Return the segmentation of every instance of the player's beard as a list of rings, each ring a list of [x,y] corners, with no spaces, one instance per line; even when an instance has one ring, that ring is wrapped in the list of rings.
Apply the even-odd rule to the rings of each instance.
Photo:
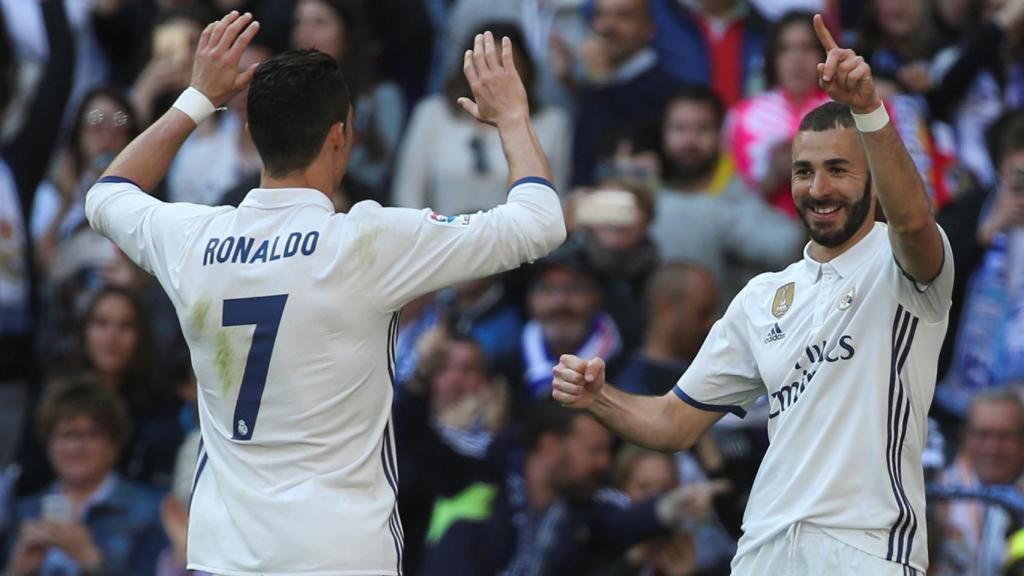
[[[871,204],[871,191],[872,179],[869,173],[860,199],[852,204],[845,203],[841,206],[847,208],[848,214],[846,221],[839,229],[826,231],[818,231],[811,224],[805,214],[816,205],[831,205],[835,202],[816,202],[808,195],[798,208],[797,212],[813,241],[818,244],[830,248],[834,248],[842,245],[857,233],[870,212]]]

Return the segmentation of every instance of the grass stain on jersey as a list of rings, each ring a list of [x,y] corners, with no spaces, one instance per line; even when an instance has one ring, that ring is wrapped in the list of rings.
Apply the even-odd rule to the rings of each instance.
[[[216,335],[215,350],[216,348],[215,362],[221,382],[222,393],[227,393],[236,379],[233,374],[234,363],[233,354],[230,341],[226,332],[221,331]]]
[[[353,250],[358,266],[362,268],[369,268],[375,261],[377,257],[378,251],[376,244],[378,239],[384,231],[382,227],[374,227],[367,230],[363,231],[353,244]]]
[[[210,301],[205,299],[196,302],[192,308],[190,314],[190,320],[192,329],[197,333],[201,333],[206,323],[210,307]]]

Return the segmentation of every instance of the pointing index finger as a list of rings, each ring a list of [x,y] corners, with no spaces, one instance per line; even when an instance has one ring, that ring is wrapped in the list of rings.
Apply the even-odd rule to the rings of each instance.
[[[826,52],[830,51],[838,47],[838,46],[830,32],[826,26],[823,17],[819,14],[815,14],[813,20],[813,25],[818,38]]]

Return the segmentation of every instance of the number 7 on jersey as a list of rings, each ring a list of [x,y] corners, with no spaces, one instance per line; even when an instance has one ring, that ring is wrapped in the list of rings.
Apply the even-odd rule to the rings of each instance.
[[[284,294],[271,296],[224,300],[222,325],[226,327],[255,324],[251,344],[246,363],[232,420],[232,439],[246,441],[251,440],[255,426],[267,377],[272,352],[286,301],[288,296]]]

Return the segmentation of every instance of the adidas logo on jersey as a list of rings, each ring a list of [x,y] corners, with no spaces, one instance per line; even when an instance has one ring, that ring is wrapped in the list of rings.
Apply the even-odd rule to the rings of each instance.
[[[767,337],[765,338],[764,343],[767,344],[781,340],[785,338],[785,334],[782,330],[778,323],[776,322],[771,329]]]

